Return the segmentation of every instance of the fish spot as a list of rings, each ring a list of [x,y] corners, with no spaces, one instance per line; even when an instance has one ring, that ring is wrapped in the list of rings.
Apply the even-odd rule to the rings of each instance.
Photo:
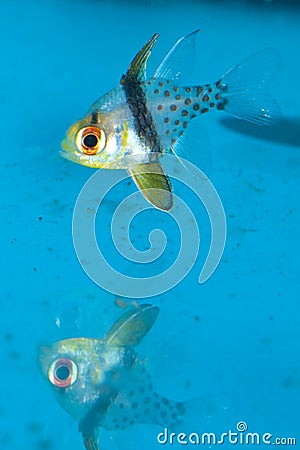
[[[190,105],[192,102],[193,101],[189,98],[188,97],[185,101],[186,106],[187,105]]]
[[[222,104],[221,102],[217,104],[217,109],[220,110],[224,110],[224,107],[223,102]]]
[[[220,93],[217,93],[215,96],[216,101],[217,100],[220,100],[221,96]]]
[[[175,144],[176,143],[176,139],[174,137],[171,142],[173,143],[171,144]]]
[[[200,109],[200,105],[197,103],[196,102],[193,106],[194,111],[198,111]]]
[[[135,423],[134,419],[133,421],[132,419],[129,423],[130,425],[134,425]]]
[[[211,108],[215,107],[215,103],[213,102],[211,102],[210,105]]]
[[[169,97],[171,95],[170,92],[171,91],[166,90],[164,93],[165,97]]]
[[[186,128],[188,124],[189,123],[185,121],[183,124],[183,128]]]
[[[203,96],[203,102],[207,102],[211,99],[210,98],[207,94]]]
[[[177,403],[176,406],[176,408],[179,414],[183,415],[185,412],[185,408],[183,403]]]
[[[132,390],[129,391],[129,396],[134,396],[134,391]]]
[[[184,117],[189,115],[187,114],[189,114],[187,110],[182,110],[181,115]]]
[[[150,399],[151,401],[150,397],[145,397],[144,402],[146,404],[150,403]]]
[[[128,421],[128,417],[127,416],[123,416],[122,420],[123,422],[127,422]]]
[[[170,110],[174,112],[175,111],[177,110],[177,106],[174,104],[173,103],[170,107]]]
[[[173,412],[175,413],[172,413],[171,417],[173,418],[171,419],[175,419],[173,420],[177,419],[177,413]]]
[[[155,89],[154,92],[155,94],[159,94],[159,89]]]
[[[196,117],[196,116],[197,115],[193,114],[189,117],[192,119]]]
[[[201,95],[204,89],[202,88],[204,87],[198,86],[196,88],[196,95],[197,97]]]
[[[177,92],[178,91],[178,87],[176,86],[174,86],[173,89],[174,92]]]
[[[168,130],[170,129],[166,130],[166,134],[169,135],[170,134],[170,130]]]
[[[124,409],[124,404],[122,403],[120,403],[119,407],[120,409]]]
[[[185,91],[189,93],[190,91],[191,93],[191,89],[192,88],[189,87],[185,88]]]
[[[204,108],[201,110],[201,114],[207,113],[208,112],[208,108]]]
[[[133,409],[137,409],[138,405],[137,401],[136,403],[135,401],[133,404],[132,402],[131,408]]]
[[[169,403],[170,403],[168,399],[164,398],[163,397],[162,402],[164,405],[169,405]]]
[[[162,81],[161,81],[158,83],[160,87],[163,87],[164,85]]]
[[[161,408],[160,407],[160,403],[159,402],[155,402],[154,404],[154,408],[157,409]]]
[[[176,126],[180,125],[180,120],[175,120],[174,123]]]
[[[219,80],[216,84],[216,86],[219,90],[221,86],[221,80]]]
[[[181,94],[180,96],[179,94],[175,96],[176,101],[177,100],[181,100]]]
[[[157,106],[157,108],[160,112],[163,108],[163,107],[161,104]]]
[[[167,411],[163,410],[164,411],[161,411],[160,415],[163,419],[164,418],[167,416]]]
[[[170,119],[166,117],[165,119],[164,117],[164,122],[167,123],[171,122],[170,121]]]
[[[182,131],[179,133],[179,137],[183,136],[184,132],[185,131]]]

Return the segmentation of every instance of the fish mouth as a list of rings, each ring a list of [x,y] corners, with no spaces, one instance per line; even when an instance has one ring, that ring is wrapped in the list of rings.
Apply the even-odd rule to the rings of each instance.
[[[74,159],[73,155],[69,153],[69,152],[62,148],[59,153],[61,154],[59,155],[66,159],[70,160],[74,160]]]
[[[81,155],[77,155],[66,150],[62,147],[60,150],[59,154],[64,158],[70,161],[77,163],[82,164],[82,159]]]
[[[106,168],[110,169],[110,163],[100,162],[98,160],[86,155],[76,154],[70,152],[62,148],[59,153],[62,157],[68,160],[84,166],[96,169],[102,168],[106,169]]]

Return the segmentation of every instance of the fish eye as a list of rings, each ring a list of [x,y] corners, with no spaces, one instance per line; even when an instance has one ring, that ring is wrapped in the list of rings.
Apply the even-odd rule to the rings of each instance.
[[[48,372],[48,376],[51,383],[58,387],[65,388],[73,384],[77,380],[78,370],[76,364],[72,360],[65,358],[61,358],[54,361],[51,365]]]
[[[85,127],[79,130],[76,136],[76,145],[78,149],[82,152],[87,155],[95,155],[99,152],[102,151],[105,146],[106,142],[106,137],[104,131],[94,126],[88,126],[90,127]]]

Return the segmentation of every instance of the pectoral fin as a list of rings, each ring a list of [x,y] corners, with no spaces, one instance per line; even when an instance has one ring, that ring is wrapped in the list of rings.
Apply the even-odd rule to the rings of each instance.
[[[148,332],[154,323],[159,313],[159,308],[149,304],[145,304],[136,309],[127,311],[110,329],[104,338],[110,344],[128,347],[134,347],[139,343]]]
[[[128,171],[137,186],[141,191],[145,198],[152,204],[159,209],[166,211],[170,211],[173,206],[172,186],[168,177],[164,172],[163,168],[159,162],[154,162],[156,163],[141,164],[129,167]]]

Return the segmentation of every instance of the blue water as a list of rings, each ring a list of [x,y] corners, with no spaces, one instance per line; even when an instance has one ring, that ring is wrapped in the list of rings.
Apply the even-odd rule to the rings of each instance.
[[[59,155],[60,142],[68,126],[86,112],[90,104],[118,82],[135,53],[154,32],[160,32],[160,38],[149,63],[149,73],[154,70],[170,47],[180,37],[200,27],[197,64],[194,75],[195,82],[211,82],[249,54],[268,46],[276,48],[282,56],[282,68],[272,87],[272,93],[284,112],[284,120],[273,129],[264,129],[236,121],[221,114],[201,117],[190,129],[186,140],[187,158],[202,169],[214,184],[223,202],[228,224],[226,248],[221,263],[212,277],[200,286],[197,280],[209,247],[209,222],[202,205],[191,195],[191,206],[201,228],[201,245],[199,257],[187,278],[172,290],[149,300],[160,307],[159,319],[137,350],[145,357],[157,391],[176,400],[211,398],[218,407],[230,403],[225,416],[217,412],[208,431],[225,432],[243,419],[251,432],[272,433],[274,437],[296,437],[300,443],[299,425],[300,376],[299,357],[299,237],[300,117],[299,68],[300,10],[266,2],[182,2],[154,1],[149,3],[54,0],[1,2],[1,83],[0,94],[1,134],[1,253],[0,348],[1,354],[0,449],[59,450],[84,448],[76,424],[60,407],[41,376],[37,362],[38,349],[40,345],[75,336],[101,337],[123,311],[115,302],[115,296],[99,288],[85,274],[77,260],[72,241],[72,212],[79,192],[94,170],[65,161]],[[163,213],[144,212],[131,233],[139,250],[145,247],[150,229],[163,227],[169,234],[169,246],[162,266],[172,263],[180,235]],[[140,448],[160,448],[155,442],[158,429],[146,425],[134,428],[117,441],[117,448]],[[196,432],[207,425],[200,409],[192,417]],[[102,214],[111,214],[119,199],[112,194]],[[112,447],[110,437],[104,433],[103,449]],[[109,251],[110,264],[119,263],[119,256]],[[189,193],[182,190],[185,200],[189,203]],[[130,270],[138,276],[140,268]]]

